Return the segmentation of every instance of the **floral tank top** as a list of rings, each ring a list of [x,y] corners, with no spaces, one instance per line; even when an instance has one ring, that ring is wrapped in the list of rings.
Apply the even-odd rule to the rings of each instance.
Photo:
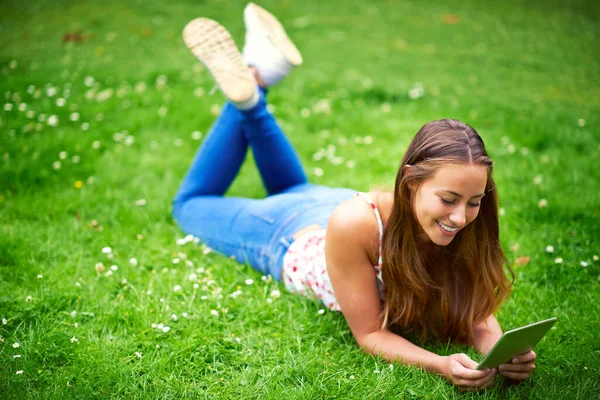
[[[340,311],[339,305],[335,297],[330,279],[327,271],[325,255],[325,243],[326,229],[318,229],[304,234],[292,243],[284,255],[282,271],[282,279],[287,290],[291,292],[318,299],[328,308],[335,311]],[[375,204],[366,193],[359,192],[356,196],[361,195],[372,208],[378,223],[379,232],[378,265],[373,266],[377,281],[380,297],[382,301],[385,287],[382,278],[382,246],[383,226],[380,214]]]

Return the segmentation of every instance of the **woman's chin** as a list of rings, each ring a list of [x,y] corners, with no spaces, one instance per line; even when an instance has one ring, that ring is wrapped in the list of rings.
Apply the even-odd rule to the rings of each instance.
[[[452,242],[456,235],[450,236],[443,236],[438,234],[436,235],[428,235],[431,242],[436,245],[441,246],[446,246],[450,244]]]

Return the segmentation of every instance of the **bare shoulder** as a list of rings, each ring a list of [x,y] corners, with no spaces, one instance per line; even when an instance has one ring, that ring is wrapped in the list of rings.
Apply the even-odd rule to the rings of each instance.
[[[332,214],[328,224],[327,230],[335,236],[342,236],[348,239],[352,239],[353,242],[358,243],[369,236],[369,231],[375,229],[373,211],[370,205],[362,197],[356,196],[341,204],[336,208]]]
[[[360,234],[378,233],[377,221],[373,209],[367,201],[361,196],[356,196],[340,204],[333,212],[327,228],[333,230],[337,229],[352,230],[357,237],[363,236]],[[384,222],[387,221],[393,205],[393,193],[385,192],[370,192],[366,193],[375,204]]]
[[[331,245],[331,250],[337,250],[351,253],[353,257],[357,256],[359,251],[364,253],[372,263],[377,261],[377,253],[379,238],[379,230],[376,218],[372,207],[360,196],[356,196],[343,203],[335,209],[331,216],[327,229],[327,235],[326,246]],[[367,194],[374,201],[384,220],[389,215],[388,208],[391,208],[388,193],[372,192]]]

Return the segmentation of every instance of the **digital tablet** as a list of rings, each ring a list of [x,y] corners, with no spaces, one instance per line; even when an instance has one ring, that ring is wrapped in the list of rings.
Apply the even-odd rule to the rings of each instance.
[[[505,332],[483,359],[477,366],[477,370],[497,367],[502,364],[509,362],[512,358],[520,354],[531,351],[535,346],[555,323],[557,320],[556,317],[541,321]]]

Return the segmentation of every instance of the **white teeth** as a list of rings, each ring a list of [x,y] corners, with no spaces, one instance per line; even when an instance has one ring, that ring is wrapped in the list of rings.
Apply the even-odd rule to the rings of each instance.
[[[449,232],[454,232],[458,230],[458,228],[453,228],[444,224],[439,221],[436,221],[443,229]]]

